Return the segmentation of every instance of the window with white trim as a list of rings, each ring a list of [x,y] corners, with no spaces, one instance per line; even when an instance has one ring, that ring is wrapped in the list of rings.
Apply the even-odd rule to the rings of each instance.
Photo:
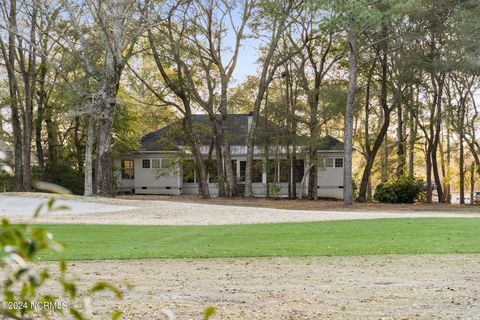
[[[121,178],[124,179],[134,179],[134,161],[132,160],[121,160]]]
[[[151,167],[155,169],[161,168],[161,160],[163,159],[152,159],[151,162]]]
[[[343,160],[345,159],[341,158],[335,158],[335,166],[336,168],[340,168],[343,167]]]
[[[150,168],[151,166],[150,159],[142,159],[142,168]]]
[[[304,175],[304,169],[305,171],[304,164],[304,160],[302,159],[298,159],[300,160],[295,160],[293,164],[293,176],[294,182],[301,182]]]
[[[334,158],[326,158],[325,161],[325,167],[330,168],[334,167]]]

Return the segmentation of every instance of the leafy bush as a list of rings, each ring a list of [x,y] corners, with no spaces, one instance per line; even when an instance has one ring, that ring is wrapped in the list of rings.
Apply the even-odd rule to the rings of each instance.
[[[270,197],[275,198],[273,199],[278,199],[280,196],[281,192],[281,188],[279,183],[275,182],[271,182],[269,183],[268,184]]]
[[[83,192],[84,184],[83,175],[69,165],[64,163],[58,163],[51,166],[47,174],[46,182],[52,183],[63,187],[71,191],[72,193],[81,195]],[[3,170],[0,169],[0,192],[7,191],[13,191],[13,187],[14,183],[12,175]],[[32,168],[32,181],[40,181],[44,180],[42,169],[38,166],[34,165]]]
[[[243,197],[244,195],[245,189],[245,185],[243,184],[237,183],[235,186],[235,194],[236,196]]]
[[[12,191],[13,189],[13,177],[6,172],[2,170],[0,170],[0,192],[8,191]]]
[[[51,165],[48,170],[47,175],[47,182],[49,182],[66,188],[75,194],[83,195],[84,184],[83,175],[69,165],[65,163],[56,163],[55,165]]]
[[[396,180],[391,180],[384,183],[380,183],[375,190],[374,199],[381,202],[394,203],[412,203],[416,201],[420,196],[424,188],[424,183],[421,179],[413,177],[406,176],[402,176]]]

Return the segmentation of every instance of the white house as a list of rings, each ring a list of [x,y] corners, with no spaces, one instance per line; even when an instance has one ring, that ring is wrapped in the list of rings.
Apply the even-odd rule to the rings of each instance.
[[[189,150],[185,135],[182,128],[182,120],[178,120],[170,125],[144,136],[141,140],[140,150],[128,153],[121,156],[116,163],[117,169],[117,191],[122,192],[131,192],[137,194],[190,195],[198,194],[193,158]],[[252,180],[253,195],[261,197],[267,195],[267,184],[270,190],[275,189],[279,197],[288,197],[288,183],[290,174],[295,182],[297,195],[301,194],[301,181],[305,171],[309,164],[308,153],[304,147],[296,146],[296,159],[293,163],[286,161],[287,147],[271,143],[277,133],[273,127],[268,127],[263,120],[257,127],[265,136],[269,136],[270,146],[260,145],[255,147]],[[330,136],[324,136],[319,143],[317,171],[318,185],[318,196],[323,197],[343,199],[343,143]],[[232,114],[227,117],[226,128],[231,148],[232,164],[237,184],[241,190],[245,180],[246,156],[246,138],[251,117],[247,114]],[[193,115],[193,120],[202,135],[199,139],[202,143],[202,151],[206,159],[214,157],[215,153],[213,148],[211,134],[209,134],[208,117],[204,115]],[[215,176],[216,168],[216,162],[212,160],[207,163],[209,178],[209,188],[211,195],[218,195],[218,189]],[[289,147],[289,152],[293,153],[293,148]],[[303,187],[308,186],[308,180]]]

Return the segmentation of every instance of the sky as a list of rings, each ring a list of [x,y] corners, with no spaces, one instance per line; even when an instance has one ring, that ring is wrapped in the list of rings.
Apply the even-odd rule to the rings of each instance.
[[[256,75],[259,67],[257,63],[259,52],[258,48],[261,43],[261,40],[250,38],[251,32],[247,25],[244,31],[245,38],[242,40],[236,67],[233,74],[232,85],[236,85],[240,83],[250,75]],[[225,22],[226,31],[223,45],[230,48],[232,50],[224,52],[224,61],[229,61],[235,43],[236,38],[235,33],[231,30],[231,26],[227,18]],[[240,8],[236,7],[234,12],[232,12],[233,23],[238,27],[241,23],[241,17]]]
[[[244,80],[250,75],[254,75],[257,74],[258,66],[257,62],[258,58],[258,43],[250,39],[245,39],[241,48],[238,59],[236,68],[233,75],[233,80],[235,84],[240,83]]]

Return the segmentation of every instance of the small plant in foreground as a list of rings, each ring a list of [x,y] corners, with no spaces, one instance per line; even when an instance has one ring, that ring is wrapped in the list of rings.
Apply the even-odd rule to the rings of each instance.
[[[55,241],[52,234],[43,228],[26,225],[12,225],[7,219],[3,219],[0,229],[0,244],[1,266],[6,272],[6,279],[3,284],[3,298],[0,304],[0,314],[6,319],[29,319],[33,316],[51,320],[53,314],[64,315],[66,311],[76,320],[88,319],[91,314],[91,299],[96,292],[106,290],[113,292],[117,298],[122,298],[122,293],[119,289],[105,281],[98,281],[85,292],[81,292],[75,282],[69,280],[65,261],[59,260],[59,276],[58,280],[51,279],[50,273],[47,268],[38,269],[33,263],[41,252],[48,250],[63,251],[62,245]],[[42,287],[50,280],[55,282],[64,296],[59,297],[50,293],[42,294]],[[51,211],[61,207],[54,207],[55,200],[51,199],[47,204],[47,209]],[[121,311],[114,310],[111,319],[119,319],[122,315]]]
[[[15,319],[20,320],[33,319],[58,319],[58,316],[80,320],[88,319],[93,315],[91,303],[93,297],[96,292],[107,290],[112,292],[117,298],[121,299],[123,295],[119,289],[106,281],[100,281],[94,284],[85,292],[80,291],[76,283],[68,278],[67,265],[62,258],[59,263],[59,279],[52,279],[48,268],[40,268],[34,263],[38,258],[39,254],[45,251],[52,250],[59,252],[63,250],[63,246],[54,240],[53,235],[43,228],[24,224],[11,224],[8,219],[2,219],[0,230],[0,266],[2,273],[5,277],[2,288],[2,298],[0,302],[0,317],[4,319]],[[55,199],[51,198],[48,202],[38,207],[32,218],[36,218],[44,207],[48,211],[55,211],[69,209],[65,206],[55,206]],[[36,182],[35,187],[53,192],[69,192],[62,187],[50,183]],[[0,170],[12,176],[14,172],[7,163],[5,154],[0,151]],[[45,284],[50,280],[54,291],[62,294],[45,293]],[[120,319],[123,313],[115,309],[111,315],[112,320]],[[72,317],[67,317],[67,312]]]

